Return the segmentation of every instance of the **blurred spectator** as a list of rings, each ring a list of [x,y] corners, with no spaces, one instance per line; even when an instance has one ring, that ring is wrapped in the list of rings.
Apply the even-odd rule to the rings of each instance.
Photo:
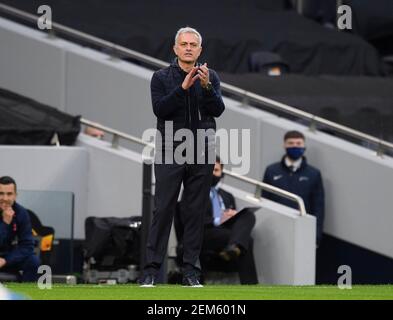
[[[336,9],[337,4],[337,0],[303,0],[303,14],[307,17],[312,19],[327,27],[335,28],[336,23],[337,7]]]
[[[210,193],[210,202],[205,217],[205,224],[202,251],[216,251],[224,261],[236,261],[238,265],[239,276],[241,284],[254,284],[258,283],[253,253],[253,241],[251,234],[253,228],[255,224],[255,216],[253,212],[242,212],[242,214],[237,214],[235,199],[232,194],[221,189],[218,185],[223,176],[223,165],[217,156],[213,174],[212,186]]]
[[[223,176],[223,165],[217,156],[214,168],[210,198],[204,218],[204,228],[202,248],[200,258],[203,270],[210,269],[219,270],[234,271],[238,271],[241,284],[257,284],[258,282],[253,252],[253,241],[251,234],[253,228],[255,224],[255,216],[253,212],[246,210],[238,214],[234,197],[231,193],[225,191],[219,187],[219,182]],[[176,236],[178,241],[177,256],[181,257],[183,253],[183,237],[184,227],[183,218],[181,213],[182,207],[182,202],[179,207],[174,219]],[[178,259],[177,263],[181,265],[182,261]]]
[[[249,69],[251,72],[260,73],[265,75],[274,76],[279,76],[283,74],[289,73],[290,69],[288,63],[283,60],[279,54],[271,52],[265,51],[258,51],[250,54],[249,61]]]
[[[284,147],[287,154],[283,156],[281,161],[268,166],[264,175],[263,182],[277,187],[298,195],[303,199],[307,213],[315,216],[317,220],[317,245],[319,246],[322,237],[324,214],[324,190],[320,171],[308,164],[304,155],[305,149],[305,137],[301,132],[295,131],[288,131],[284,137]],[[263,197],[290,207],[297,208],[297,204],[290,200],[271,193],[264,190],[262,194]]]
[[[101,130],[97,129],[93,127],[87,126],[84,131],[84,133],[93,137],[100,138],[98,139],[103,139],[104,135],[104,132]]]

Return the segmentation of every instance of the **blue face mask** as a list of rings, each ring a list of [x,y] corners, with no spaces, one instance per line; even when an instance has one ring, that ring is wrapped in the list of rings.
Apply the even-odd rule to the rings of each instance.
[[[290,148],[286,148],[286,153],[289,158],[293,160],[297,160],[302,157],[305,151],[305,148],[303,147],[288,147]]]

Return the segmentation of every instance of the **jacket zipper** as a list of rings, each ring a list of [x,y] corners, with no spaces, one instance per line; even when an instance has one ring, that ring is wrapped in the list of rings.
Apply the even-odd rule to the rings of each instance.
[[[190,97],[190,93],[189,90],[187,95],[188,105],[188,113],[189,127],[191,130],[191,112]]]

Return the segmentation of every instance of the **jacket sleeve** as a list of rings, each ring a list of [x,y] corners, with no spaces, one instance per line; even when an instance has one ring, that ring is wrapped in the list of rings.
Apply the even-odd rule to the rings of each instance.
[[[324,215],[325,202],[324,195],[324,189],[322,179],[320,172],[318,172],[318,174],[315,187],[313,189],[311,196],[310,209],[312,214],[316,216],[317,222],[317,244],[319,244],[321,240],[322,236],[323,229]]]
[[[263,179],[262,183],[263,182],[272,185],[274,185],[273,184],[271,180],[271,176],[269,168],[270,167],[266,168]],[[263,190],[262,189],[261,195],[263,198],[268,199],[273,201],[273,197],[274,195],[270,192]]]
[[[234,197],[232,193],[229,193],[230,197],[230,199],[231,207],[235,210],[237,209],[236,202]]]
[[[185,91],[180,85],[176,87],[168,94],[166,94],[165,87],[162,81],[157,73],[154,73],[151,82],[151,96],[153,108],[153,111],[156,117],[164,119],[171,115],[178,107],[183,107],[185,100]]]
[[[34,253],[34,244],[32,234],[32,229],[30,220],[27,213],[24,209],[17,213],[19,216],[19,221],[17,226],[17,230],[18,242],[17,246],[8,253],[4,257],[8,264],[12,265],[13,264],[18,263],[22,261],[27,257]]]
[[[225,108],[225,106],[222,98],[220,86],[220,81],[218,76],[213,70],[210,75],[210,80],[212,84],[212,89],[210,90],[203,90],[203,95],[205,111],[208,114],[214,117],[218,117],[224,112]]]
[[[6,234],[7,232],[6,227],[7,227],[5,223],[0,219],[0,249],[4,246],[6,246]],[[1,219],[1,215],[0,217]]]

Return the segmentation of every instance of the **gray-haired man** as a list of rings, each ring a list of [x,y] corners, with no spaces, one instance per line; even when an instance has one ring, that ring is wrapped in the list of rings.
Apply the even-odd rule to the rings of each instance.
[[[149,287],[154,286],[157,274],[166,253],[168,240],[182,182],[184,189],[181,214],[186,222],[184,228],[184,251],[183,260],[184,266],[183,285],[196,287],[201,286],[199,282],[200,269],[199,258],[203,235],[204,215],[209,198],[209,194],[215,158],[214,141],[214,132],[216,128],[215,117],[219,117],[223,112],[225,108],[221,95],[219,78],[213,70],[209,70],[206,63],[202,65],[196,63],[202,51],[202,37],[195,29],[187,27],[179,29],[175,38],[174,51],[177,57],[170,66],[154,73],[151,82],[151,94],[153,111],[157,118],[157,128],[162,138],[160,143],[156,143],[156,156],[154,166],[156,182],[154,204],[155,208],[146,250],[146,262],[140,286]],[[192,155],[185,163],[180,163],[172,158],[180,144],[185,144]],[[202,142],[202,148],[197,148],[197,129],[213,130],[213,137],[206,137]],[[189,140],[174,141],[173,137],[177,131],[186,129],[193,134],[193,139]],[[158,162],[157,154],[164,155]],[[208,162],[207,154],[213,155]],[[196,161],[203,157],[204,161]]]

